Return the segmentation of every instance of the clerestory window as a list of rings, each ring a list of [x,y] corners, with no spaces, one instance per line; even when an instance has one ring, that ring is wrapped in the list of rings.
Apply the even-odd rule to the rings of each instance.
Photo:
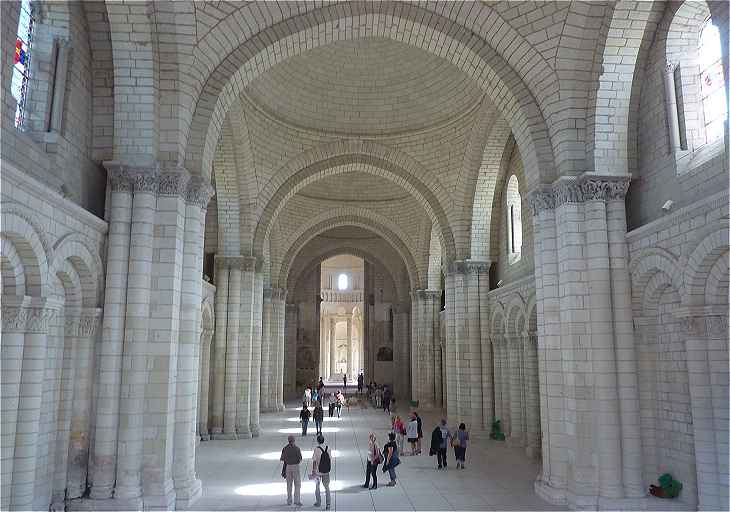
[[[724,83],[720,33],[718,27],[712,23],[712,18],[707,18],[701,30],[698,49],[700,77],[700,96],[704,121],[704,131],[707,144],[723,138],[724,122],[727,117],[727,104]]]
[[[14,123],[16,128],[22,128],[25,118],[30,78],[30,69],[34,23],[35,22],[32,12],[31,0],[21,0],[21,8],[16,36],[15,53],[13,61],[13,71],[11,83],[11,93],[16,102],[16,110]]]
[[[512,175],[508,181],[506,197],[507,219],[507,238],[508,256],[509,264],[513,264],[521,259],[522,239],[521,206],[521,197],[519,191],[519,185],[516,176]]]
[[[348,286],[348,277],[347,275],[343,273],[344,274],[339,274],[338,279],[338,288],[340,291],[347,290]]]

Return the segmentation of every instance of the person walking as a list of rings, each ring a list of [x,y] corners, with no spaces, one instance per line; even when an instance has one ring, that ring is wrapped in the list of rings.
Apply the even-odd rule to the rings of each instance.
[[[315,500],[314,507],[321,507],[320,483],[324,486],[325,492],[325,509],[329,510],[331,505],[330,482],[331,460],[331,455],[328,450],[328,446],[325,445],[325,439],[321,433],[317,437],[317,445],[313,451],[312,460],[312,467],[311,478],[315,480]]]
[[[311,388],[308,384],[307,386],[304,393],[304,402],[306,407],[310,407],[311,406],[312,394],[312,390]]]
[[[321,402],[317,401],[313,413],[313,419],[315,423],[317,435],[322,435],[322,425],[324,417],[324,413]]]
[[[383,410],[388,413],[390,413],[390,404],[392,396],[392,392],[389,386],[386,385],[384,388],[383,395]]]
[[[359,373],[357,380],[357,386],[358,394],[362,394],[364,382],[364,377],[363,373]]]
[[[302,429],[302,437],[307,435],[308,424],[310,419],[311,414],[305,402],[300,413],[300,418]]]
[[[300,497],[301,485],[301,475],[299,469],[299,465],[302,460],[301,450],[296,446],[294,436],[288,435],[288,444],[283,448],[280,459],[284,464],[284,470],[287,486],[287,505],[292,505],[292,485],[294,488],[294,504],[297,506],[302,506]]]
[[[323,379],[320,375],[317,385],[317,389],[319,393],[320,396],[324,396],[324,389],[325,385],[324,384]]]
[[[337,418],[341,417],[341,410],[343,406],[345,403],[345,397],[344,395],[339,389],[336,395],[336,404]]]
[[[422,420],[416,411],[414,414],[416,418],[418,431],[417,434],[417,448],[416,452],[419,456],[422,452],[421,441],[423,437],[422,422]]]
[[[400,416],[396,415],[393,421],[393,430],[396,436],[396,442],[398,449],[398,453],[400,456],[404,455],[404,440],[406,432],[406,428]]]
[[[377,467],[382,461],[382,456],[376,440],[375,434],[372,431],[369,435],[368,456],[366,470],[366,480],[363,486],[365,489],[369,488],[372,490],[377,489]],[[370,477],[372,476],[373,484],[370,488]]]
[[[452,444],[455,456],[457,469],[460,467],[465,470],[465,456],[469,435],[466,429],[465,423],[461,423],[452,439]]]
[[[431,447],[436,450],[438,469],[447,469],[447,450],[451,440],[452,435],[447,426],[446,419],[442,419],[439,426],[438,425],[432,434],[432,442]]]
[[[389,432],[389,442],[384,445],[383,453],[384,459],[383,471],[388,470],[390,481],[387,485],[388,487],[392,487],[396,485],[396,474],[395,469],[399,464],[400,462],[398,454],[398,448],[395,440],[396,436],[394,432]]]
[[[346,393],[347,385],[347,375],[345,374],[343,374],[343,388],[345,391]]]
[[[415,455],[418,453],[416,447],[418,440],[418,424],[417,419],[415,413],[412,413],[410,421],[406,427],[406,435],[409,442],[411,446],[411,455]]]

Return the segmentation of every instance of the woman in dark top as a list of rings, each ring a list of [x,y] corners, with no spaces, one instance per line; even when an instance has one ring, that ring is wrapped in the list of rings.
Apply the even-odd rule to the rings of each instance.
[[[317,434],[322,434],[322,425],[324,417],[324,412],[322,406],[321,401],[318,401],[313,412],[313,419],[315,423]]]
[[[308,425],[311,414],[305,402],[300,413],[300,419],[302,427],[302,436],[307,436],[307,431]]]
[[[396,438],[395,433],[391,432],[389,435],[389,442],[384,445],[384,459],[383,472],[388,471],[390,479],[390,481],[387,486],[391,487],[396,485],[396,475],[395,468],[399,463],[398,448],[395,439]]]

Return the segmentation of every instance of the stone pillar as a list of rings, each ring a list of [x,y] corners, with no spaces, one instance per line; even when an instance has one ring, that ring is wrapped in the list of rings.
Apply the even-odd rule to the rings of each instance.
[[[421,395],[420,371],[422,354],[423,350],[421,344],[423,303],[418,289],[411,294],[411,349],[410,353],[411,367],[411,400],[415,401],[420,399]]]
[[[664,81],[664,86],[666,109],[670,143],[671,148],[675,153],[681,150],[681,141],[678,114],[674,74],[675,68],[675,64],[670,62],[666,62],[663,75]]]
[[[90,498],[95,499],[107,499],[113,496],[116,473],[117,449],[121,391],[122,358],[126,309],[129,265],[132,210],[132,181],[127,169],[117,164],[106,164],[110,194],[109,222],[102,335],[99,348],[99,361],[103,361],[98,370],[98,380],[95,384],[96,405],[95,410],[95,428],[93,458],[90,468]]]
[[[75,325],[75,346],[74,351],[76,370],[73,386],[72,411],[70,429],[70,442],[68,452],[67,497],[71,499],[81,497],[86,491],[89,466],[89,459],[91,424],[92,388],[94,374],[95,344],[98,333],[98,327],[101,317],[101,309],[90,308],[81,310],[78,321]]]
[[[33,297],[11,306],[20,307],[22,311],[11,311],[11,321],[18,329],[22,326],[24,335],[17,416],[14,445],[14,455],[10,501],[10,510],[27,510],[33,508],[34,492],[38,467],[38,459],[41,455],[39,444],[42,399],[49,329],[61,306],[47,299]],[[11,332],[17,331],[3,319],[4,328],[7,324]],[[11,342],[17,337],[11,333]],[[7,309],[4,302],[3,309]]]
[[[285,374],[286,378],[285,385],[286,396],[296,395],[299,391],[296,385],[296,360],[297,346],[298,308],[297,304],[287,302],[285,306],[285,363]],[[323,328],[322,335],[323,353],[321,375],[323,378],[326,374],[326,366],[328,362],[328,356],[326,338],[326,332]]]
[[[330,350],[330,369],[329,378],[334,380],[336,367],[337,355],[336,330],[336,323],[334,318],[330,317],[328,319],[328,327]]]
[[[456,368],[456,353],[455,346],[456,342],[455,283],[454,274],[448,272],[445,277],[446,291],[446,341],[445,345],[446,405],[447,416],[450,418],[458,418],[456,384],[457,379]]]
[[[201,334],[200,369],[199,376],[200,374],[198,408],[198,432],[202,440],[206,441],[210,439],[209,424],[209,410],[210,404],[209,399],[211,391],[210,388],[210,362],[211,346],[214,330],[212,329],[204,329]]]
[[[243,263],[242,279],[240,301],[240,334],[239,339],[237,401],[236,430],[239,438],[252,438],[251,427],[251,396],[253,391],[251,387],[251,372],[253,353],[254,331],[259,327],[254,323],[255,303],[255,280],[256,260],[252,257],[244,257]]]
[[[266,287],[263,292],[262,321],[261,367],[260,375],[260,382],[261,394],[260,399],[262,412],[271,412],[273,409],[273,400],[271,396],[270,382],[271,374],[271,362],[272,342],[271,327],[272,315],[271,288]]]
[[[225,390],[224,397],[223,433],[216,438],[225,440],[237,439],[236,427],[239,383],[238,378],[240,322],[241,308],[242,259],[238,257],[229,259],[229,281],[226,338]]]
[[[727,306],[714,309],[706,307],[684,308],[676,313],[682,318],[682,334],[685,339],[688,372],[697,478],[697,492],[699,500],[699,510],[728,510],[728,415],[728,327]]]
[[[206,179],[198,176],[191,178],[184,191],[177,191],[171,199],[184,197],[184,219],[184,232],[177,235],[177,248],[182,250],[182,265],[177,356],[177,374],[175,390],[174,452],[172,469],[177,508],[187,508],[201,496],[202,487],[195,470],[195,461],[198,385],[200,356],[203,244],[206,209],[213,191]],[[174,347],[174,318],[169,343]],[[165,464],[169,464],[169,457],[165,455]],[[178,273],[177,264],[171,273]],[[174,288],[165,293],[176,292]],[[165,246],[171,246],[172,239]],[[170,359],[174,361],[174,353]]]
[[[346,371],[346,375],[348,379],[352,379],[352,318],[349,314],[346,320],[346,344],[347,348]]]
[[[132,212],[129,254],[129,269],[127,277],[126,314],[124,322],[124,336],[120,411],[117,456],[115,499],[124,500],[129,508],[141,507],[142,487],[142,470],[144,445],[145,401],[148,372],[147,352],[149,345],[150,302],[152,287],[152,265],[154,253],[154,233],[158,183],[157,169],[136,169],[132,178],[133,186]]]
[[[272,333],[274,353],[274,358],[272,364],[273,375],[272,376],[272,397],[274,398],[273,409],[277,411],[284,411],[283,397],[284,379],[284,343],[285,321],[286,289],[277,288],[272,290]]]
[[[523,355],[525,375],[526,424],[527,428],[526,448],[526,452],[528,456],[535,459],[539,459],[540,453],[540,405],[538,371],[537,342],[537,336],[536,332],[529,332],[524,334]]]
[[[484,289],[484,283],[480,286],[480,280],[488,279],[488,262],[458,261],[450,264],[447,275],[452,277],[447,280],[447,321],[449,325],[447,331],[447,346],[449,334],[455,343],[452,349],[453,359],[447,365],[447,377],[451,371],[452,376],[448,377],[447,388],[454,386],[454,390],[449,392],[449,401],[456,400],[455,408],[447,404],[447,411],[451,421],[463,421],[470,425],[473,431],[484,431],[484,423],[482,392],[482,357],[481,324],[480,313],[482,308],[481,303],[487,297],[480,297],[480,288]]]
[[[546,382],[558,384],[556,389],[548,389],[548,411],[542,415],[556,422],[542,427],[550,441],[543,444],[543,457],[549,459],[536,489],[546,499],[576,507],[616,506],[617,500],[626,498],[636,474],[634,460],[623,460],[626,447],[622,447],[622,437],[625,432],[632,447],[639,443],[631,418],[622,419],[622,401],[627,412],[637,405],[632,403],[633,383],[628,384],[626,393],[620,395],[617,374],[620,360],[624,370],[631,364],[635,365],[635,357],[625,336],[625,325],[630,316],[628,304],[625,248],[620,239],[626,235],[618,226],[618,219],[608,213],[610,209],[622,207],[628,185],[627,176],[600,176],[587,173],[577,177],[565,177],[558,180],[549,192],[542,190],[531,194],[537,238],[535,246],[538,331],[540,339],[545,334],[545,347],[557,353],[539,352],[549,362],[561,360],[562,370],[557,380],[547,374]],[[553,482],[545,483],[546,466]],[[546,453],[545,444],[553,446],[553,453]],[[542,212],[554,211],[554,219]],[[558,370],[557,365],[550,364],[550,371]],[[552,396],[561,397],[551,404]]]
[[[489,289],[488,271],[485,275],[479,277],[480,333],[482,367],[482,378],[481,382],[482,400],[483,427],[486,432],[491,431],[491,427],[494,420],[494,399],[495,395],[493,385],[494,379],[493,375],[494,365],[490,335],[490,313],[488,297]],[[488,267],[491,263],[484,262]]]
[[[419,344],[419,364],[418,368],[419,372],[418,380],[420,408],[432,408],[434,405],[435,397],[434,388],[435,384],[434,343],[434,308],[433,291],[425,290],[417,291],[420,309]]]
[[[251,369],[250,418],[251,423],[250,428],[253,437],[257,437],[260,432],[259,422],[261,406],[260,402],[261,392],[262,345],[262,326],[263,320],[262,316],[263,306],[263,276],[260,270],[260,262],[256,262],[256,271],[254,277],[254,289],[252,343]]]
[[[396,369],[396,388],[394,392],[399,402],[403,402],[403,407],[407,407],[410,395],[409,354],[410,337],[409,334],[408,317],[410,309],[408,303],[400,303],[395,305],[394,310],[394,332],[398,343],[394,343],[394,362]]]
[[[524,406],[523,399],[523,388],[522,371],[523,363],[522,354],[523,350],[522,343],[522,338],[519,336],[507,336],[505,341],[507,355],[508,377],[506,381],[509,399],[510,434],[508,440],[510,446],[523,446],[525,439],[525,429],[523,411]]]
[[[211,424],[211,434],[214,439],[221,435],[223,431],[224,399],[225,391],[226,345],[227,327],[227,317],[229,282],[229,271],[227,259],[216,255],[216,271],[215,276],[216,282],[215,313],[216,317],[215,342],[213,349],[213,378]]]

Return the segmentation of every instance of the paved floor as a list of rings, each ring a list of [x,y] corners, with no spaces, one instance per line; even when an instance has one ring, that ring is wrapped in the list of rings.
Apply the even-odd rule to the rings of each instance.
[[[339,419],[325,418],[324,431],[330,450],[334,450],[332,476],[334,492],[332,510],[562,510],[543,501],[534,493],[533,483],[539,467],[518,449],[511,449],[496,441],[474,441],[467,448],[467,470],[456,470],[451,449],[448,471],[436,471],[435,457],[426,456],[403,457],[398,470],[398,485],[393,488],[385,487],[388,477],[378,469],[379,489],[372,491],[363,489],[368,431],[375,431],[381,446],[385,441],[389,427],[389,418],[385,413],[357,405]],[[287,510],[285,482],[280,476],[281,465],[278,459],[288,433],[294,433],[308,463],[314,443],[313,426],[308,437],[299,437],[298,408],[291,402],[285,412],[261,415],[262,436],[249,440],[202,442],[198,449],[198,474],[203,484],[203,496],[193,507],[198,510]],[[302,510],[312,510],[314,484],[303,475],[312,467],[303,463]],[[425,416],[424,430],[428,438],[437,418]]]

